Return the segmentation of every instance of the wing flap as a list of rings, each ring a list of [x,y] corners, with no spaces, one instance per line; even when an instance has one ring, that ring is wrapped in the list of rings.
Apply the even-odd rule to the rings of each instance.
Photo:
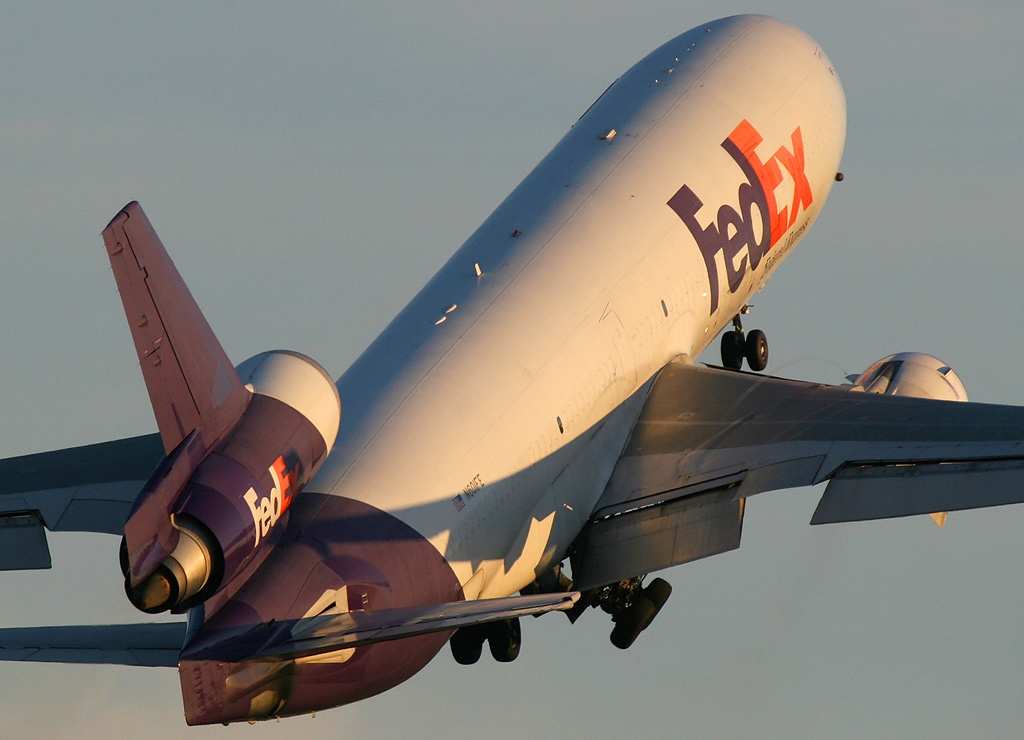
[[[880,519],[995,506],[1024,502],[1024,461],[987,461],[850,466],[842,468],[829,482],[811,520],[811,524],[836,523]]]
[[[588,523],[574,545],[572,559],[573,586],[581,591],[599,587],[653,571],[733,550],[739,547],[742,528],[744,500],[735,498],[735,489],[740,483],[736,482],[708,492],[679,498],[619,515],[613,515]]]
[[[47,569],[51,567],[51,559],[42,522],[35,512],[19,512],[0,516],[0,570],[6,571],[13,570]]]

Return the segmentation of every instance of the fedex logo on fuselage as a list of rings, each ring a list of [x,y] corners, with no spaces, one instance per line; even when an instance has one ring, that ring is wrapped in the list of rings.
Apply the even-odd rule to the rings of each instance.
[[[255,535],[254,547],[258,546],[262,538],[265,538],[290,505],[296,491],[298,476],[298,463],[289,471],[283,456],[279,456],[268,469],[273,481],[273,485],[269,494],[261,499],[254,488],[250,487],[243,497],[247,504],[254,521]]]
[[[800,126],[791,133],[791,149],[782,146],[766,161],[762,161],[755,149],[764,139],[745,118],[721,144],[737,164],[746,178],[738,187],[739,210],[725,203],[719,207],[715,218],[706,227],[700,224],[696,216],[704,204],[688,185],[683,185],[672,197],[667,204],[682,220],[696,240],[705,262],[710,285],[710,314],[718,310],[720,282],[716,257],[721,251],[730,293],[737,292],[748,269],[755,270],[765,255],[796,222],[801,210],[806,211],[813,201],[810,185],[805,173],[804,147]],[[775,190],[784,181],[783,169],[791,182],[793,190],[792,200],[780,209]]]

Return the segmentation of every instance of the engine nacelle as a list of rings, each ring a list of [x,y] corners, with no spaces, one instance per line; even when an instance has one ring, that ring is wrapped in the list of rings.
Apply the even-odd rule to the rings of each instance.
[[[145,536],[126,541],[122,559],[128,597],[137,608],[148,613],[185,610],[205,600],[250,565],[259,554],[268,552],[284,530],[291,502],[320,467],[335,442],[341,418],[340,400],[334,382],[318,363],[298,353],[275,351],[254,356],[236,369],[252,396],[239,422],[213,451],[201,450],[201,461],[192,469],[189,450],[171,452],[143,489],[132,512],[154,523],[152,534],[142,525]],[[174,476],[186,477],[182,486],[175,485]],[[128,544],[135,548],[129,558]]]
[[[850,390],[898,396],[907,396],[939,400],[968,401],[967,392],[957,374],[947,365],[933,356],[920,353],[906,352],[888,356],[876,362],[858,376],[850,376],[853,386]]]

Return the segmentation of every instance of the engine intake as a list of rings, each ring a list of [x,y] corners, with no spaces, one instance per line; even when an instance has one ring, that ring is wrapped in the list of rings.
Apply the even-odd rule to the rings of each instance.
[[[853,384],[851,390],[897,396],[907,396],[939,400],[968,401],[966,389],[956,373],[947,365],[935,357],[923,353],[905,352],[888,356],[879,360],[858,376],[849,376]]]

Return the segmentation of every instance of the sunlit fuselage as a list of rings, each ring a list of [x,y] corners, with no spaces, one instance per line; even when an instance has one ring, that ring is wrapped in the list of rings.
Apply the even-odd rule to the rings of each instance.
[[[701,352],[759,288],[815,220],[834,182],[845,139],[845,104],[840,82],[822,50],[802,32],[772,19],[742,15],[701,26],[662,46],[619,78],[458,251],[337,382],[344,413],[334,450],[295,505],[288,535],[242,590],[208,605],[204,630],[309,616],[323,597],[343,589],[348,609],[375,609],[514,594],[562,559],[600,497],[643,399],[641,389],[667,361]],[[445,633],[367,646],[304,662],[249,668],[183,659],[181,677],[190,724],[299,713],[356,700],[391,687],[416,672],[444,645]]]

